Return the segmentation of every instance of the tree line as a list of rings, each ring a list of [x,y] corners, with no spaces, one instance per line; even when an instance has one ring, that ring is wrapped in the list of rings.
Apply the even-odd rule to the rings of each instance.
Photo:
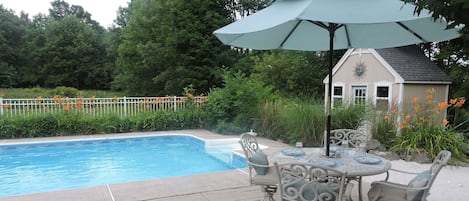
[[[113,26],[105,28],[92,19],[92,15],[78,5],[71,5],[63,0],[56,0],[51,3],[48,14],[39,14],[32,16],[24,12],[16,13],[0,4],[0,88],[21,88],[36,87],[53,88],[59,86],[73,87],[79,89],[122,90],[130,95],[149,96],[181,95],[189,88],[196,94],[208,93],[213,88],[223,86],[223,73],[229,71],[259,80],[285,95],[322,97],[323,92],[322,80],[327,73],[325,54],[321,52],[279,51],[255,51],[228,47],[222,44],[212,35],[213,31],[242,17],[253,13],[267,6],[270,0],[131,0],[126,7],[120,7],[116,12],[116,17]],[[430,55],[453,79],[452,93],[458,96],[467,96],[469,85],[465,80],[469,75],[467,64],[467,52],[469,45],[468,33],[469,27],[462,28],[462,36],[452,41],[421,45],[431,53]],[[448,4],[435,1],[412,1],[422,8],[430,9],[437,15],[442,15],[459,24],[468,24],[469,3],[465,1],[453,0]],[[336,61],[342,56],[340,51],[336,54]]]

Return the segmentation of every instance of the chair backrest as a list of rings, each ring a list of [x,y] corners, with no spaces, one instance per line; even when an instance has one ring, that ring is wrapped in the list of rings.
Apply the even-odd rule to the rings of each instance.
[[[430,169],[430,178],[426,185],[426,188],[423,193],[422,200],[426,200],[426,198],[428,195],[434,181],[436,177],[439,173],[442,168],[447,164],[451,157],[451,153],[450,151],[442,150],[444,151],[440,151],[436,158],[434,160]]]
[[[251,158],[259,149],[259,146],[256,137],[248,133],[245,133],[240,136],[239,144],[240,143],[243,150],[247,159]]]
[[[250,160],[259,149],[259,146],[256,137],[248,133],[245,133],[240,136],[239,144],[240,143],[242,148],[245,155],[248,166],[248,170],[250,179],[250,183],[253,183],[253,168],[254,168]]]
[[[277,172],[279,183],[280,194],[281,200],[301,200],[299,201],[314,200],[323,201],[342,200],[345,189],[345,183],[346,173],[327,167],[310,164],[298,163],[276,164],[275,165]]]
[[[347,140],[350,147],[359,147],[360,143],[366,143],[367,139],[367,135],[366,134],[363,130],[345,129],[334,129],[336,130],[331,130],[330,144],[333,145],[339,145],[343,142],[341,141]]]

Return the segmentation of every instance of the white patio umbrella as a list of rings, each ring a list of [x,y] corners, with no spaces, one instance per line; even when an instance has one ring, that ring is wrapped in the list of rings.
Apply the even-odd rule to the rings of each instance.
[[[442,18],[434,20],[428,10],[421,11],[420,15],[414,15],[415,5],[405,3],[399,0],[276,0],[269,6],[257,12],[214,31],[214,35],[225,44],[237,47],[260,50],[279,49],[311,51],[320,50],[329,50],[329,64],[327,110],[326,155],[329,155],[330,148],[329,143],[330,139],[331,119],[332,63],[333,50],[353,48],[385,48],[438,41],[450,40],[459,36],[457,29],[446,29],[448,23]]]

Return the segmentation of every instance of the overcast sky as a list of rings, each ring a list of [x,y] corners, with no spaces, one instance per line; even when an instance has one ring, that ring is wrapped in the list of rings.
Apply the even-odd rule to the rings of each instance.
[[[126,7],[129,0],[64,0],[71,5],[80,5],[88,12],[93,16],[90,17],[100,23],[100,25],[107,28],[112,24],[117,15],[117,10],[119,6]],[[30,19],[31,17],[37,14],[40,13],[48,14],[48,10],[51,6],[50,2],[54,0],[0,0],[0,4],[3,4],[4,8],[12,9],[18,15],[20,11],[24,11],[29,14]]]

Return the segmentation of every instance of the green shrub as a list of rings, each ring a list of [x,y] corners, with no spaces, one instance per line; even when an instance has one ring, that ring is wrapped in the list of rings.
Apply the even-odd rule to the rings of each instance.
[[[208,101],[203,106],[205,113],[206,111],[204,120],[209,128],[225,134],[238,134],[240,130],[246,131],[252,128],[254,120],[259,117],[258,109],[265,101],[273,99],[275,96],[270,87],[265,87],[261,82],[250,79],[241,73],[230,74],[227,70],[224,75],[224,80],[225,84],[223,88],[216,88],[211,91],[208,96]]]
[[[52,92],[54,94],[50,94],[53,95],[51,96],[58,95],[62,97],[66,97],[73,98],[79,97],[80,93],[78,89],[71,87],[70,87],[58,86],[60,87],[56,87]]]
[[[366,110],[367,106],[366,105],[356,104],[348,104],[341,107],[337,107],[333,109],[332,114],[331,129],[356,129],[365,118]]]
[[[202,113],[199,108],[190,109],[166,112],[162,111],[142,114],[134,116],[122,117],[116,114],[112,115],[100,115],[96,116],[84,114],[74,111],[63,111],[53,114],[34,114],[4,118],[0,118],[0,138],[18,138],[39,137],[94,134],[132,132],[177,129],[182,129],[201,128],[201,123]]]
[[[264,136],[268,138],[273,139],[287,140],[289,138],[285,134],[287,129],[285,127],[285,123],[281,115],[284,109],[285,105],[285,101],[281,99],[278,100],[266,101],[261,108],[259,106],[259,117],[256,119],[254,128],[255,128],[260,136]]]
[[[380,111],[374,111],[371,116],[371,122],[372,122],[371,126],[372,138],[377,140],[383,145],[387,148],[389,149],[392,143],[392,139],[396,136],[396,126],[394,122],[396,122],[396,117]]]
[[[316,101],[304,100],[298,100],[285,106],[281,114],[282,120],[285,124],[288,136],[288,141],[290,144],[296,142],[303,142],[304,146],[318,146],[322,145],[325,130],[326,126],[326,117],[323,105]]]
[[[273,101],[266,101],[259,110],[260,117],[256,121],[256,127],[260,134],[273,139],[279,139],[291,144],[300,140],[306,146],[318,146],[322,144],[326,127],[326,115],[324,109],[324,104],[322,101],[307,99],[300,99],[281,99]],[[349,128],[353,129],[357,127],[364,118],[366,110],[364,106],[349,105],[349,106],[335,108],[332,115],[332,129],[343,128]]]
[[[463,149],[463,137],[459,134],[446,129],[440,126],[430,126],[428,127],[423,127],[417,130],[411,131],[407,133],[395,137],[392,141],[393,147],[392,145],[391,150],[405,155],[409,155],[413,150],[420,152],[428,153],[434,159],[438,153],[443,150],[447,150],[452,152],[452,157],[462,160],[467,160],[467,156]]]

